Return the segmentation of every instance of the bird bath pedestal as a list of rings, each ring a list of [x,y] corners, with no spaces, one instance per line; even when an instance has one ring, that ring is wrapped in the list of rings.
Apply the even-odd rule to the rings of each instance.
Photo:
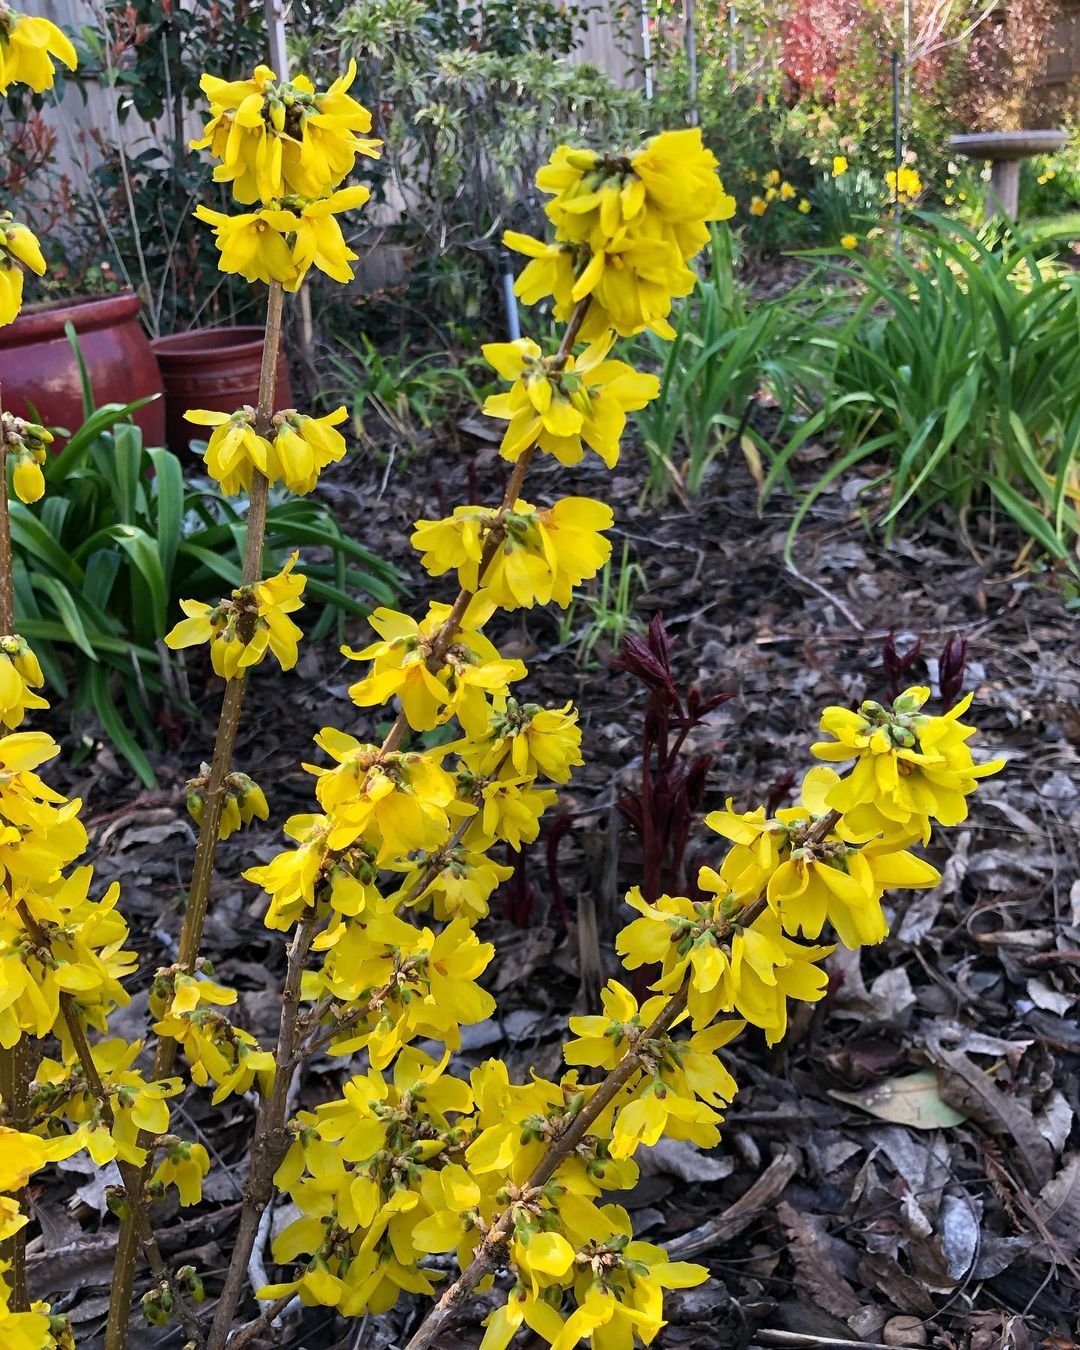
[[[1020,163],[1022,159],[1056,151],[1067,142],[1067,132],[1060,130],[1023,130],[955,135],[950,138],[950,146],[954,151],[974,159],[989,159],[992,163],[990,189],[986,210],[987,220],[999,211],[1010,220],[1016,221],[1018,209]]]

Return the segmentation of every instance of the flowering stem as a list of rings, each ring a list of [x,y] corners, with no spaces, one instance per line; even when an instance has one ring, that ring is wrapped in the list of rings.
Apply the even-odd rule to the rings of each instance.
[[[285,1126],[293,1061],[296,1048],[301,982],[318,924],[317,908],[313,907],[304,913],[289,949],[287,972],[283,992],[272,1090],[262,1098],[258,1112],[252,1147],[252,1166],[245,1187],[244,1203],[226,1277],[207,1342],[208,1350],[224,1350],[245,1285],[249,1260],[262,1216],[273,1195],[274,1175],[288,1147],[289,1139]]]
[[[194,1343],[201,1344],[202,1334],[200,1321],[187,1307],[182,1293],[170,1276],[154,1234],[144,1202],[145,1173],[142,1168],[118,1158],[116,1163],[125,1187],[125,1198],[155,1280],[168,1285],[185,1332]],[[70,993],[60,992],[59,1006],[87,1085],[97,1103],[101,1120],[111,1135],[114,1131],[115,1117],[110,1096],[100,1075],[87,1039],[77,1001]],[[27,933],[42,955],[47,955],[50,948],[48,932],[41,926],[24,902],[19,902],[15,907]],[[152,1154],[148,1154],[148,1166],[152,1161]]]
[[[15,635],[14,597],[9,500],[7,490],[7,443],[4,429],[2,403],[0,403],[0,636]],[[26,1039],[22,1038],[12,1048],[0,1048],[0,1094],[6,1114],[6,1123],[14,1129],[25,1129],[29,1112],[29,1057]],[[15,1312],[29,1309],[25,1257],[25,1227],[0,1244],[0,1257],[9,1263],[10,1305]],[[22,1208],[22,1197],[20,1193],[15,1198]]]
[[[317,908],[306,911],[290,947],[275,1059],[273,1089],[260,1103],[252,1145],[252,1165],[245,1191],[245,1199],[224,1285],[220,1296],[208,1342],[208,1350],[224,1350],[245,1283],[249,1259],[258,1231],[259,1221],[273,1194],[273,1177],[289,1143],[286,1125],[289,1082],[296,1067],[327,1042],[321,1038],[301,1048],[298,1043],[299,999],[301,979],[318,924]],[[495,522],[486,540],[478,571],[480,582],[503,539],[505,514],[514,507],[536,448],[534,444],[523,451],[509,479]],[[475,593],[462,588],[433,641],[429,664],[439,666]],[[587,298],[576,305],[555,358],[562,365],[569,356],[591,301]],[[408,734],[408,722],[403,712],[398,715],[382,745],[381,754],[396,752]],[[338,1023],[330,1034],[330,1040],[367,1013],[367,1005],[344,1023]],[[430,868],[407,898],[420,893],[434,875]],[[453,847],[463,836],[469,822],[460,824],[446,847]],[[261,400],[256,430],[265,435]],[[263,378],[267,375],[267,349],[264,349]]]
[[[608,1074],[561,1133],[554,1140],[521,1191],[526,1200],[541,1190],[583,1138],[592,1124],[614,1099],[641,1065],[648,1043],[665,1035],[686,1008],[690,987],[690,976],[669,1000],[646,1031],[637,1039],[617,1065]],[[498,1263],[516,1218],[516,1205],[510,1205],[491,1221],[469,1265],[441,1297],[404,1350],[424,1350],[433,1345],[444,1322]],[[767,907],[767,900],[763,893],[746,905],[727,922],[727,931],[751,925]],[[824,840],[840,819],[840,813],[832,811],[813,824],[802,837],[801,846],[812,846]]]
[[[235,742],[238,731],[246,680],[240,676],[226,682],[210,768],[203,794],[204,800],[191,878],[179,942],[178,965],[192,974],[199,951],[210,897],[220,825]],[[121,1223],[114,1268],[114,1285],[106,1331],[105,1350],[124,1350],[134,1279],[137,1236],[131,1217]],[[281,284],[272,281],[269,289],[255,431],[266,437],[272,425],[278,356],[281,342],[284,293]],[[261,579],[269,480],[256,471],[251,486],[242,570],[242,584],[249,585]],[[153,1077],[156,1081],[171,1075],[179,1047],[173,1039],[160,1038],[155,1049]],[[148,1170],[143,1166],[143,1182]]]

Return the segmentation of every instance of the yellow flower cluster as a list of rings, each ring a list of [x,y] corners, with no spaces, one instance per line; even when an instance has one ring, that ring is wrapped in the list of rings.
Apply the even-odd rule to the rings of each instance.
[[[726,194],[716,171],[718,163],[695,129],[662,132],[635,153],[616,156],[562,145],[537,175],[537,186],[552,198],[544,208],[555,229],[555,241],[550,244],[516,232],[507,232],[503,242],[532,259],[519,278],[514,291],[528,304],[552,295],[556,319],[567,322],[575,304],[588,297],[592,303],[581,332],[586,339],[613,331],[625,337],[649,329],[667,338],[674,335],[667,319],[674,298],[690,293],[697,278],[687,262],[708,242],[708,222],[728,219],[734,214],[735,200]]]
[[[59,1047],[59,1058],[37,1058],[29,1091],[32,1132],[0,1129],[0,1191],[17,1191],[38,1168],[83,1149],[99,1167],[115,1161],[140,1165],[147,1156],[139,1132],[165,1137],[171,1125],[167,1099],[182,1090],[179,1078],[149,1082],[135,1065],[143,1046],[106,1036],[109,1013],[130,1000],[122,984],[134,970],[134,954],[126,948],[129,929],[116,908],[120,887],[114,882],[98,899],[92,896],[93,868],[71,866],[86,847],[86,832],[79,818],[80,801],[66,799],[39,776],[38,769],[60,751],[45,733],[20,731],[0,737],[0,1047],[7,1052],[26,1039],[53,1040]],[[11,1312],[6,1304],[7,1287],[0,1277],[0,1337],[5,1347],[26,1345],[31,1350],[68,1344],[62,1319],[50,1318],[42,1304],[30,1312]],[[2,638],[4,681],[41,682],[37,662],[21,638]],[[12,1199],[0,1195],[0,1238],[18,1232],[25,1222]],[[186,1204],[199,1199],[198,1186],[185,1179]],[[8,694],[9,712],[20,699]],[[102,1035],[91,1044],[87,1037],[91,1031]]]
[[[44,427],[3,411],[0,415],[0,438],[2,442],[5,460],[11,463],[11,481],[17,497],[27,504],[38,501],[45,494],[45,481],[42,466],[46,461],[48,447],[54,438]]]
[[[582,460],[585,446],[595,451],[609,469],[616,465],[627,412],[641,409],[659,393],[659,380],[655,375],[638,373],[624,362],[605,359],[616,336],[611,332],[591,345],[578,359],[570,355],[563,361],[542,355],[539,345],[526,337],[509,343],[484,345],[483,356],[502,378],[513,383],[508,393],[489,396],[484,405],[484,413],[509,423],[499,450],[503,457],[515,463],[527,447],[537,446],[567,466]]]
[[[801,197],[793,184],[784,179],[779,169],[772,169],[761,178],[761,193],[752,195],[748,208],[750,216],[763,217],[774,202],[788,203],[797,200],[797,210],[802,214],[808,214],[812,209],[810,201],[806,197]],[[750,172],[749,177],[752,182],[758,182],[758,176]]]
[[[890,170],[886,175],[886,183],[891,197],[903,205],[908,205],[915,201],[922,192],[924,186],[918,171],[906,165],[897,170]]]
[[[271,420],[270,435],[264,437],[256,431],[257,413],[249,404],[231,414],[205,410],[189,410],[184,417],[193,424],[213,428],[206,450],[206,469],[228,495],[251,491],[254,472],[262,473],[271,483],[280,483],[294,494],[305,495],[312,491],[323,468],[342,459],[346,451],[345,439],[335,428],[348,416],[343,406],[319,418],[288,409],[276,413]]]
[[[181,607],[186,616],[164,638],[166,645],[174,650],[209,642],[213,669],[217,675],[227,680],[235,679],[262,661],[268,652],[274,656],[283,670],[291,670],[298,658],[298,643],[303,633],[288,615],[302,607],[301,595],[306,585],[306,577],[292,572],[297,556],[294,552],[281,572],[261,582],[236,588],[229,597],[212,606],[205,602],[182,600]]]
[[[229,82],[205,74],[200,85],[210,101],[211,115],[201,138],[191,143],[193,149],[205,149],[219,161],[214,170],[215,181],[230,183],[235,201],[255,209],[234,216],[199,205],[195,214],[214,227],[222,271],[239,274],[249,281],[278,282],[289,292],[297,289],[312,266],[341,283],[354,277],[349,265],[357,256],[346,244],[336,215],[362,206],[371,195],[365,186],[337,187],[352,169],[357,155],[378,157],[379,142],[364,135],[371,129],[371,114],[347,93],[357,73],[353,62],[348,71],[321,92],[304,76],[281,82],[267,66],[257,66],[252,79]]]
[[[378,870],[406,866],[383,858],[384,832],[347,833],[352,854],[326,850],[338,791],[319,796],[332,815],[306,822],[304,838],[318,862],[288,854],[249,875],[272,890],[277,920],[285,882],[294,919],[297,869],[307,873],[305,904],[326,906],[328,921],[316,944],[328,954],[306,993],[335,1003],[345,1024],[332,1041],[340,1054],[366,1048],[371,1068],[347,1083],[341,1097],[293,1120],[293,1145],[276,1177],[301,1212],[273,1245],[279,1263],[302,1262],[297,1276],[259,1291],[264,1299],[294,1294],[353,1316],[390,1307],[400,1294],[435,1291],[427,1254],[454,1251],[462,1267],[499,1223],[513,1283],[506,1303],[489,1318],[483,1346],[500,1350],[525,1326],[556,1347],[629,1345],[634,1333],[647,1345],[662,1326],[663,1291],[704,1280],[702,1267],[667,1262],[662,1250],[634,1241],[625,1212],[604,1200],[604,1192],[634,1186],[636,1151],[666,1137],[712,1148],[737,1085],[718,1053],[750,1023],[774,1043],[785,1033],[789,1001],[820,1000],[827,984],[820,963],[833,947],[812,942],[828,923],[849,947],[881,941],[888,929],[881,900],[888,889],[934,886],[940,875],[907,846],[928,837],[932,821],[957,823],[977,782],[1001,763],[976,765],[966,745],[974,729],[958,721],[969,700],[941,717],[921,713],[928,691],[914,688],[886,708],[826,709],[821,725],[833,738],[813,747],[819,756],[854,763],[844,777],[824,766],[808,772],[797,805],[768,818],[765,809],[715,811],[705,822],[730,843],[725,855],[698,875],[701,899],[664,895],[650,904],[635,890],[626,898],[639,915],[617,940],[627,968],[660,967],[643,1005],[615,979],[604,989],[602,1014],[570,1018],[563,1077],[513,1086],[501,1061],[489,1060],[464,1080],[447,1071],[458,1027],[489,1015],[494,1003],[475,983],[492,954],[470,930],[497,878],[485,877],[473,904],[443,911],[449,921],[441,934],[404,923],[393,911],[432,894],[425,868],[450,863],[452,850],[420,854],[401,891],[381,891]],[[530,712],[509,700],[492,723],[488,752],[471,751],[474,766],[502,763],[506,773],[528,773],[541,759],[554,782],[564,781],[577,758],[570,711]],[[383,612],[371,681],[399,677],[426,639],[420,629]],[[400,765],[440,822],[454,814],[435,755]],[[378,751],[335,734],[326,744],[341,765],[319,779],[337,785],[352,759],[360,772],[383,774]],[[543,1186],[529,1181],[552,1145],[581,1116],[589,1124]],[[414,713],[424,725],[444,713],[452,680],[448,665],[435,666],[439,686],[421,696]],[[583,1069],[621,1077],[617,1091],[581,1077]],[[435,1059],[411,1043],[424,1036],[445,1050]],[[482,846],[453,859],[465,872],[482,854]]]
[[[54,59],[74,70],[77,63],[75,48],[61,29],[43,17],[26,15],[1,4],[0,9],[0,98],[15,85],[25,84],[35,93],[41,93],[53,87],[55,76]],[[9,211],[0,211],[0,326],[10,325],[20,312],[23,294],[24,266],[38,275],[44,274],[46,266],[37,238],[27,226],[15,220]]]
[[[0,212],[0,326],[5,326],[13,321],[21,309],[23,290],[23,267],[27,267],[39,276],[45,273],[46,265],[37,238],[26,226],[16,221],[9,211]],[[4,49],[0,41],[0,53]]]
[[[346,1084],[341,1097],[293,1120],[294,1143],[277,1176],[301,1213],[274,1244],[277,1261],[304,1260],[298,1277],[260,1291],[267,1299],[291,1292],[352,1315],[387,1309],[403,1292],[433,1292],[428,1254],[456,1249],[462,1262],[536,1163],[555,1131],[595,1089],[578,1083],[576,1068],[562,1081],[511,1085],[504,1064],[490,1060],[465,1081],[447,1070],[463,1028],[491,1016],[495,1002],[479,983],[494,953],[472,930],[510,869],[489,856],[498,844],[518,849],[538,836],[540,817],[581,760],[581,728],[572,705],[546,708],[526,701],[515,688],[527,673],[520,659],[504,657],[484,631],[495,611],[570,602],[574,586],[596,574],[610,555],[611,509],[593,498],[563,497],[545,508],[510,492],[500,507],[459,507],[445,520],[418,520],[412,540],[431,576],[455,573],[461,590],[454,604],[432,603],[419,620],[383,607],[370,616],[375,640],[345,655],[371,664],[349,693],[362,709],[398,702],[398,720],[381,746],[327,727],[315,738],[331,766],[312,766],[320,813],[293,817],[285,827],[293,846],[246,874],[270,895],[266,923],[279,930],[307,924],[319,965],[304,975],[303,993],[323,1016],[312,1037],[335,1054],[366,1053],[369,1070]],[[672,299],[694,285],[689,260],[709,235],[706,222],[731,212],[698,132],[662,134],[636,154],[614,157],[560,147],[540,176],[558,241],[523,245],[534,254],[518,288],[531,295],[550,272],[559,316],[571,326],[561,347],[547,355],[532,339],[487,346],[485,356],[510,387],[487,402],[486,413],[508,424],[501,451],[520,475],[538,449],[571,466],[589,449],[614,467],[627,416],[657,395],[657,381],[610,355],[616,332],[665,331]],[[614,1144],[614,1120],[577,1151],[564,1178],[523,1210],[509,1246],[518,1283],[489,1326],[485,1347],[505,1345],[524,1324],[565,1348],[590,1335],[598,1346],[654,1337],[662,1324],[662,1290],[698,1281],[702,1271],[668,1263],[659,1249],[633,1241],[624,1211],[601,1201],[603,1191],[634,1183],[632,1112]],[[700,1130],[735,1088],[710,1056],[717,1034],[665,1055],[656,1084],[696,1085],[699,1106],[677,1111],[686,1131]],[[428,745],[428,733],[453,721],[461,734]],[[427,923],[406,921],[409,911],[431,914]]]

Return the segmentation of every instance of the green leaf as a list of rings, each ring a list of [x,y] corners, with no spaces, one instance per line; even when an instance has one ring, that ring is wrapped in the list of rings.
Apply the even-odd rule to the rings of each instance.
[[[15,550],[24,554],[28,564],[43,563],[70,585],[77,588],[84,582],[82,570],[29,509],[21,502],[13,499],[10,504],[10,523],[12,543]]]
[[[145,787],[153,789],[157,786],[157,780],[146,756],[131,734],[112,696],[109,671],[99,664],[89,671],[89,689],[92,703],[103,729],[127,760]]]
[[[184,485],[183,470],[179,459],[167,449],[153,447],[146,451],[153,467],[154,475],[158,551],[166,587],[170,587],[177,553],[181,539],[184,510]]]
[[[1047,550],[1054,557],[1067,558],[1070,553],[1065,543],[1045,518],[1008,483],[993,475],[986,480],[994,495],[1016,523]]]
[[[83,356],[75,327],[73,322],[69,321],[64,324],[64,332],[74,352],[79,374],[84,420],[90,417],[94,411],[94,402],[91,382],[87,365]]]
[[[31,581],[34,589],[47,595],[54,605],[64,630],[72,642],[92,661],[97,662],[99,658],[92,642],[86,631],[75,599],[62,581],[50,575],[38,574],[31,574]]]
[[[127,404],[109,403],[94,411],[71,437],[60,453],[49,458],[43,468],[47,484],[59,484],[79,466],[98,437],[112,428],[139,409],[160,396],[150,395]]]

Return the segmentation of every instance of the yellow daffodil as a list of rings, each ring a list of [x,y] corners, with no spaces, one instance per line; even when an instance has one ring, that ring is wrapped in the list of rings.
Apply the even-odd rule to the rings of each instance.
[[[849,165],[846,156],[842,155],[837,155],[833,157],[832,166],[832,177],[837,178],[842,176],[848,171]]]

